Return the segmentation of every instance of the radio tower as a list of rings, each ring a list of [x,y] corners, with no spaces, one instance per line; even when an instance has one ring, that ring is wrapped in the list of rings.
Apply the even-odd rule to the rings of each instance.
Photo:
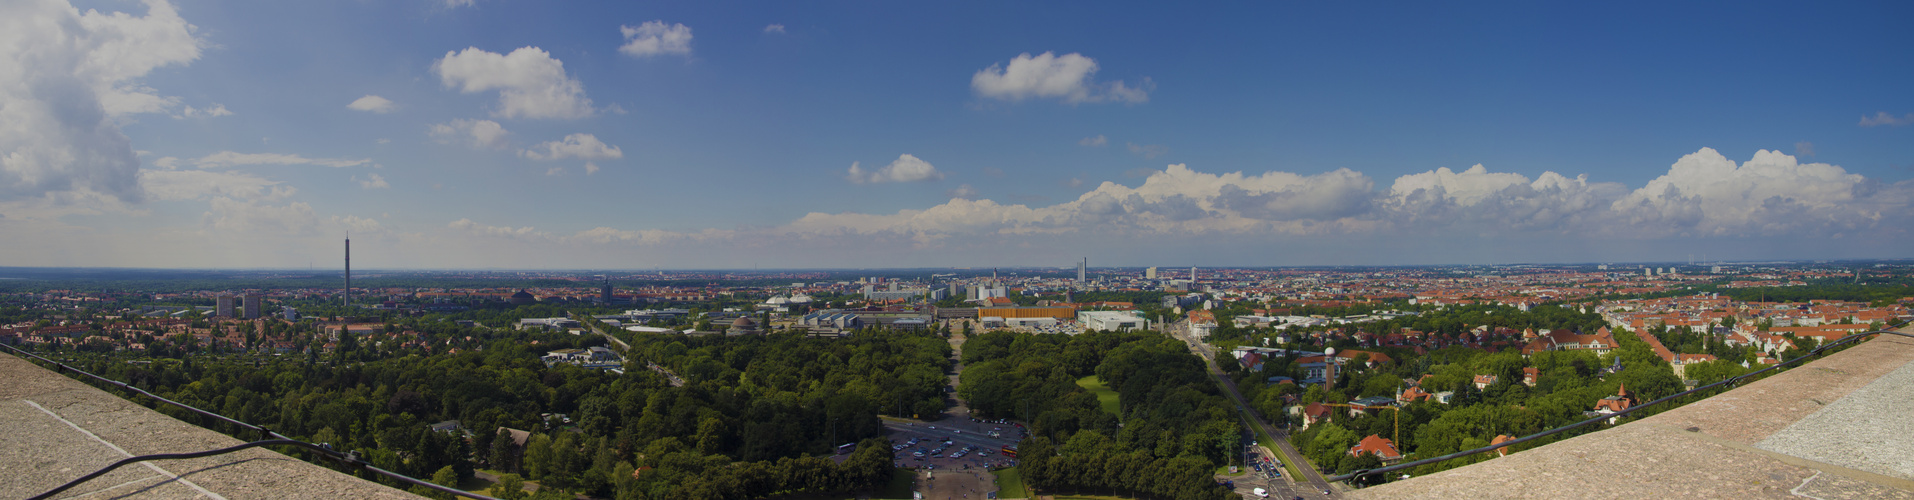
[[[350,294],[351,290],[350,281],[350,240],[348,234],[345,240],[344,252],[345,250],[345,287],[343,303],[342,305],[349,308],[350,306]]]

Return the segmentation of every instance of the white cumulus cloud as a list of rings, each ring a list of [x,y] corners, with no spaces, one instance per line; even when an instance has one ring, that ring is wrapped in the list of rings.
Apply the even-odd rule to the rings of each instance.
[[[314,158],[308,158],[294,154],[260,153],[241,153],[230,151],[222,151],[189,161],[198,168],[224,168],[253,165],[311,165],[338,168],[354,167],[371,164],[372,159]]]
[[[140,184],[146,191],[148,199],[162,201],[198,200],[214,197],[223,197],[247,200],[276,200],[293,195],[297,190],[289,186],[282,186],[280,182],[266,179],[243,172],[195,170],[141,170],[140,175]]]
[[[1428,262],[1459,261],[1600,259],[1632,248],[1649,255],[1703,245],[1747,247],[1805,241],[1808,246],[1857,245],[1872,249],[1904,249],[1914,223],[1914,180],[1883,184],[1826,164],[1803,164],[1784,154],[1764,150],[1743,164],[1732,161],[1707,148],[1678,160],[1663,177],[1638,188],[1547,172],[1534,176],[1473,166],[1459,171],[1442,168],[1379,181],[1347,168],[1311,174],[1273,170],[1221,173],[1201,172],[1180,164],[1153,171],[1136,187],[1103,181],[1064,203],[1018,204],[978,198],[968,185],[953,189],[945,202],[887,213],[813,212],[777,226],[680,231],[602,227],[559,236],[528,227],[488,226],[461,219],[450,228],[468,234],[550,243],[585,254],[620,251],[602,246],[633,245],[718,259],[737,258],[731,251],[809,249],[840,258],[831,262],[867,264],[918,250],[954,257],[992,248],[1043,248],[1063,242],[1127,242],[1152,251],[1179,251],[1180,237],[1201,237],[1252,255],[1318,246],[1358,260],[1372,258]],[[859,170],[860,179],[876,174]]]
[[[1606,208],[1627,190],[1619,183],[1591,183],[1585,174],[1572,179],[1553,172],[1545,172],[1533,181],[1522,174],[1490,172],[1480,164],[1460,172],[1446,168],[1398,177],[1386,195],[1380,217],[1402,227],[1429,228],[1434,231],[1465,229],[1479,233],[1496,233],[1509,230],[1596,231],[1609,219]]]
[[[493,113],[497,116],[508,118],[570,119],[593,115],[592,101],[587,97],[580,82],[566,75],[562,62],[537,47],[522,47],[505,55],[471,47],[461,51],[449,52],[432,66],[446,87],[456,87],[466,94],[498,90],[499,106]]]
[[[240,233],[295,234],[310,234],[319,227],[320,220],[308,203],[295,202],[284,205],[274,205],[254,200],[239,200],[223,197],[216,197],[210,200],[210,211],[201,216],[203,224],[215,230]]]
[[[374,219],[348,215],[343,217],[335,216],[328,218],[328,222],[343,228],[347,230],[349,234],[359,235],[360,234],[373,234],[378,233],[384,230],[381,223]]]
[[[1160,156],[1167,154],[1168,150],[1166,146],[1151,144],[1138,144],[1130,142],[1126,142],[1126,147],[1131,153],[1147,159],[1154,159]]]
[[[1613,203],[1612,208],[1631,230],[1653,235],[1722,236],[1797,234],[1816,235],[1874,227],[1885,217],[1905,218],[1910,208],[1910,182],[1885,185],[1833,165],[1821,163],[1800,164],[1796,158],[1776,151],[1760,150],[1749,161],[1739,164],[1708,147],[1677,160],[1668,172]]]
[[[607,145],[591,134],[583,133],[573,133],[558,141],[549,141],[520,151],[521,156],[533,160],[548,161],[569,158],[585,159],[589,160],[622,158],[622,150],[616,146]]]
[[[1079,140],[1077,145],[1089,147],[1101,147],[1108,144],[1108,138],[1100,134],[1093,137],[1087,137]]]
[[[462,143],[477,148],[501,149],[507,145],[506,136],[511,133],[504,129],[499,123],[489,120],[456,119],[449,122],[428,126],[428,135],[443,143]]]
[[[865,171],[857,161],[848,170],[846,178],[854,183],[914,182],[942,179],[945,175],[929,163],[910,154],[902,154],[898,159],[889,164],[874,171]]]
[[[1880,111],[1875,115],[1871,117],[1867,116],[1863,116],[1857,125],[1864,127],[1885,126],[1901,126],[1910,124],[1914,124],[1914,113],[1909,113],[1899,117],[1890,114],[1884,111]]]
[[[1317,235],[1374,234],[1390,230],[1422,236],[1542,234],[1634,239],[1691,236],[1753,237],[1783,235],[1826,236],[1894,228],[1914,217],[1914,180],[1885,185],[1825,164],[1801,164],[1785,154],[1764,150],[1740,166],[1706,148],[1677,162],[1666,175],[1634,191],[1619,183],[1589,181],[1586,175],[1571,178],[1549,171],[1533,179],[1521,174],[1489,171],[1480,165],[1458,172],[1445,168],[1399,177],[1382,192],[1367,175],[1344,168],[1311,176],[1274,170],[1259,175],[1202,173],[1179,164],[1154,172],[1137,188],[1106,182],[1066,203],[1035,207],[961,198],[924,210],[905,210],[892,214],[812,213],[776,231],[791,234],[894,234],[923,243],[957,235],[1008,235],[1090,231],[1119,234],[1272,234]]]
[[[520,239],[543,239],[551,237],[548,233],[537,231],[534,227],[528,226],[515,228],[507,226],[490,226],[477,223],[466,217],[448,224],[449,228],[474,235]]]
[[[390,188],[389,183],[379,174],[370,172],[364,180],[359,179],[356,175],[352,177],[353,181],[358,182],[362,189],[386,189]]]
[[[212,106],[205,108],[196,108],[192,106],[184,106],[180,112],[175,118],[187,118],[210,117],[229,116],[234,114],[222,104],[217,103],[213,103]]]
[[[626,25],[619,27],[627,43],[618,48],[620,52],[635,57],[648,57],[662,55],[689,55],[691,51],[690,44],[693,38],[692,29],[683,24],[667,24],[661,20],[646,21],[637,27]]]
[[[1049,51],[1036,56],[1024,53],[1011,60],[1007,65],[995,64],[974,74],[971,84],[973,90],[981,96],[1008,101],[1019,101],[1032,98],[1055,98],[1071,104],[1108,101],[1131,103],[1147,102],[1151,83],[1147,78],[1140,86],[1130,86],[1120,81],[1105,83],[1095,82],[1093,78],[1099,67],[1094,59],[1075,53],[1058,56]]]
[[[391,111],[395,108],[395,104],[388,99],[375,95],[366,95],[353,101],[347,105],[347,109],[377,113],[387,113]]]
[[[726,239],[737,235],[737,231],[710,229],[698,232],[682,232],[659,230],[624,230],[603,226],[576,233],[568,238],[572,241],[598,244],[623,243],[650,245],[687,241],[697,242]]]
[[[39,196],[54,191],[81,190],[99,191],[129,202],[137,202],[142,192],[137,183],[139,162],[115,118],[129,114],[164,112],[178,105],[178,97],[164,97],[141,81],[149,72],[162,67],[183,66],[199,58],[203,42],[193,35],[196,28],[180,17],[172,4],[164,0],[146,0],[144,17],[121,12],[80,11],[64,0],[16,0],[0,3],[0,200]]]
[[[785,34],[786,30],[785,26],[781,24],[769,24],[762,31],[767,34]]]

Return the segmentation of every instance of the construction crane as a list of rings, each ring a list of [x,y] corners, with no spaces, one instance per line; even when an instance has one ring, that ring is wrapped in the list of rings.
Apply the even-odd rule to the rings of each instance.
[[[1325,406],[1343,407],[1360,410],[1379,409],[1386,409],[1394,411],[1394,435],[1395,439],[1393,443],[1397,448],[1398,453],[1402,453],[1402,445],[1400,439],[1400,407],[1391,405],[1383,406],[1354,405],[1350,404],[1333,403],[1319,403]]]

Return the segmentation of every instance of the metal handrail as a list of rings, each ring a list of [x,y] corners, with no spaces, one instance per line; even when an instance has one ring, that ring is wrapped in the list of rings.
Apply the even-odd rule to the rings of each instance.
[[[0,342],[0,347],[4,347],[16,353],[53,365],[56,373],[63,371],[79,374],[124,390],[128,391],[208,417],[260,433],[264,439],[224,449],[190,453],[134,457],[119,461],[103,469],[82,477],[34,498],[45,498],[96,477],[120,466],[144,460],[200,457],[232,452],[258,446],[275,445],[290,445],[308,449],[326,458],[340,463],[386,476],[401,482],[441,492],[479,500],[498,500],[492,497],[435,484],[374,466],[357,457],[357,453],[343,453],[324,446],[295,439],[269,429],[203,410],[159,396],[133,386],[84,371]]]
[[[1483,453],[1531,441],[1609,419],[1618,418],[1643,409],[1699,392],[1725,386],[1732,387],[1750,378],[1797,363],[1808,358],[1820,356],[1824,351],[1855,342],[1877,334],[1888,334],[1914,338],[1914,334],[1891,331],[1907,326],[1911,321],[1905,321],[1900,324],[1874,331],[1853,334],[1822,345],[1803,355],[1760,370],[1732,377],[1658,399],[1611,414],[1607,414],[1484,447],[1372,469],[1363,469],[1326,479],[1331,482],[1345,481],[1359,477],[1387,473],[1427,464]]]

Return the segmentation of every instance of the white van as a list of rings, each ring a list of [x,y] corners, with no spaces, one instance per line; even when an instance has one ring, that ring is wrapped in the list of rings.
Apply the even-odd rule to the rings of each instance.
[[[1259,497],[1266,498],[1269,496],[1268,491],[1263,488],[1254,488],[1252,491],[1253,494]]]

